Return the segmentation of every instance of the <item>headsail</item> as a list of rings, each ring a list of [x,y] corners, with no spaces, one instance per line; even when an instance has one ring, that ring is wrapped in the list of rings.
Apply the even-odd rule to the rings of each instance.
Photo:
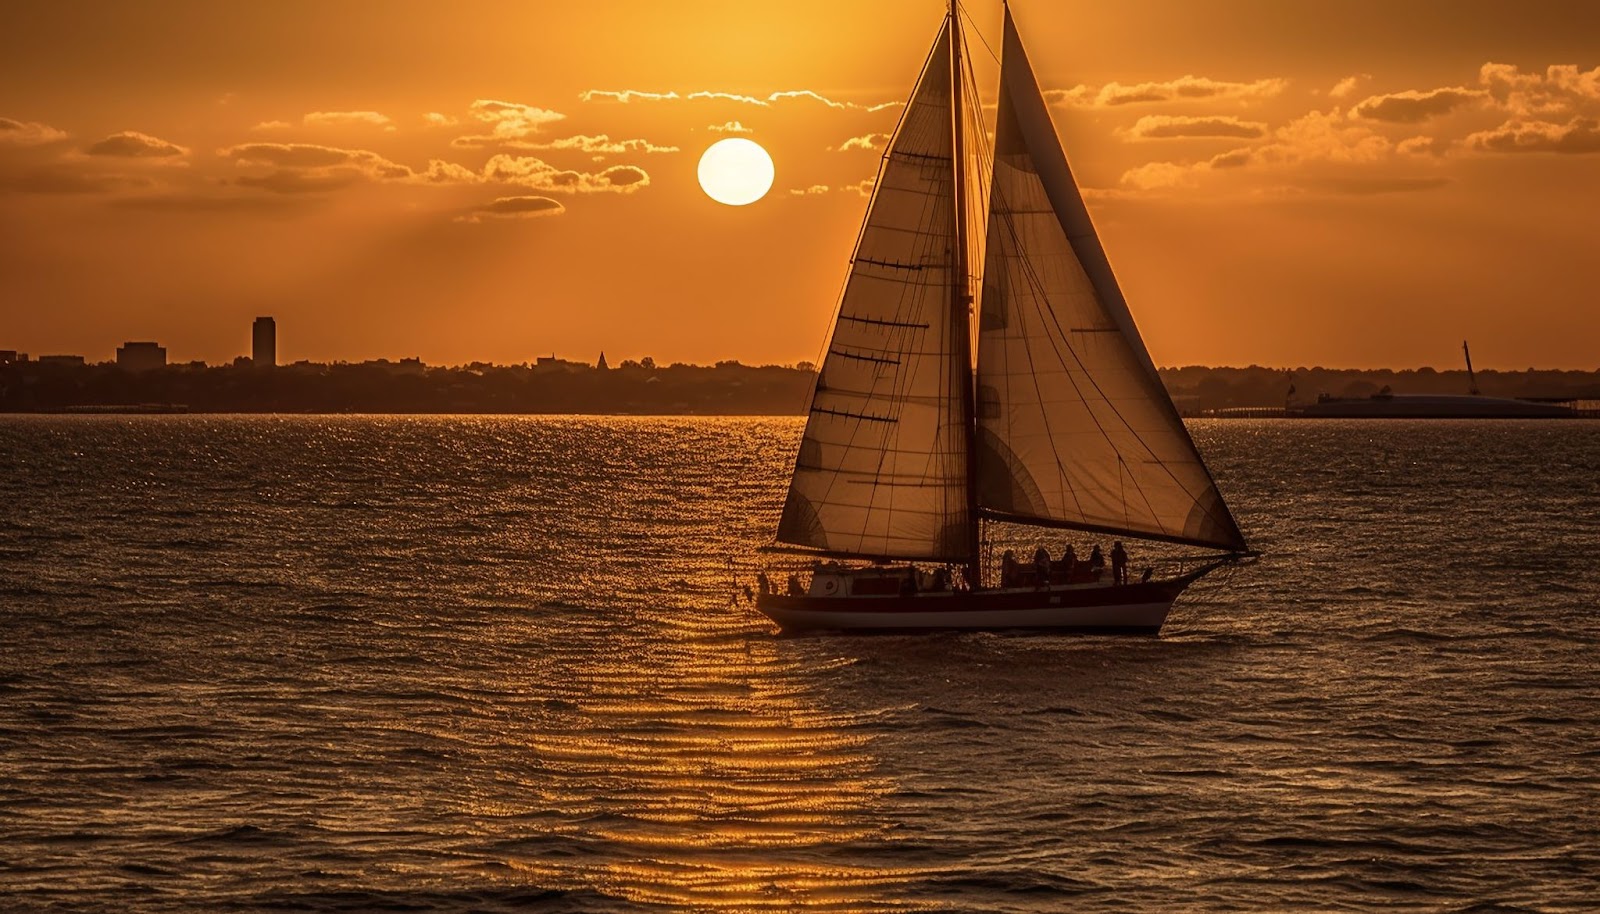
[[[979,503],[987,516],[1240,550],[1246,543],[1161,383],[1127,307],[1068,166],[1010,14],[1007,9],[979,335],[977,381]]]
[[[964,561],[975,552],[968,516],[964,413],[959,392],[970,369],[967,340],[958,338],[951,309],[955,245],[951,65],[948,22],[938,39],[887,150],[859,240],[829,347],[821,368],[777,536],[780,542],[850,555]]]

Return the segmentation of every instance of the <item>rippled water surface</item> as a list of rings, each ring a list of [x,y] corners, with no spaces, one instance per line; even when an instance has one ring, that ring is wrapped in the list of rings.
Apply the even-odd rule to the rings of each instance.
[[[1588,911],[1600,906],[1600,583],[1600,422],[1230,422],[1192,427],[1262,561],[1191,589],[1158,639],[1004,634],[783,638],[748,606],[730,604],[728,563],[769,539],[799,428],[798,420],[447,418],[7,417],[0,429],[0,910],[246,911],[753,910],[1131,911],[1264,910]]]

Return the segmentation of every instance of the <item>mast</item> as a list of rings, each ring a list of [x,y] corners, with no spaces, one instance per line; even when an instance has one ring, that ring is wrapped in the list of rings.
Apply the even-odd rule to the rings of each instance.
[[[974,590],[982,588],[977,469],[977,426],[974,367],[971,355],[971,300],[968,279],[965,128],[963,114],[964,81],[962,75],[962,47],[958,0],[949,0],[949,33],[951,72],[953,199],[955,211],[953,241],[954,246],[951,308],[953,364],[959,375],[962,409],[966,483],[966,536],[968,552],[965,564],[965,578]]]

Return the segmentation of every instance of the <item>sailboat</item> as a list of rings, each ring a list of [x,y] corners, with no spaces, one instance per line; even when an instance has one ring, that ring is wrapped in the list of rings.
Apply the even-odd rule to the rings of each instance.
[[[984,126],[968,69],[958,7],[954,1],[885,151],[814,391],[774,543],[763,551],[809,555],[809,580],[791,574],[784,589],[762,575],[757,608],[785,629],[1051,628],[1100,632],[1158,633],[1178,595],[1206,573],[1250,554],[1243,536],[1155,371],[1068,165],[1009,9],[1005,13],[998,109],[991,162],[983,163]],[[1213,549],[1196,568],[1125,583],[1042,563],[1035,574],[1017,573],[1009,561],[997,576],[986,574],[989,524],[1033,525]],[[987,186],[986,213],[970,208]]]

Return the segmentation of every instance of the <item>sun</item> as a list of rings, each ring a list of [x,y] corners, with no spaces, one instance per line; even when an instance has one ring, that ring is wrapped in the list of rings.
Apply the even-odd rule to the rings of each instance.
[[[743,206],[761,200],[772,186],[775,173],[773,161],[765,149],[754,141],[743,138],[726,138],[711,145],[700,158],[698,169],[699,182],[706,194],[718,202],[732,206]]]

